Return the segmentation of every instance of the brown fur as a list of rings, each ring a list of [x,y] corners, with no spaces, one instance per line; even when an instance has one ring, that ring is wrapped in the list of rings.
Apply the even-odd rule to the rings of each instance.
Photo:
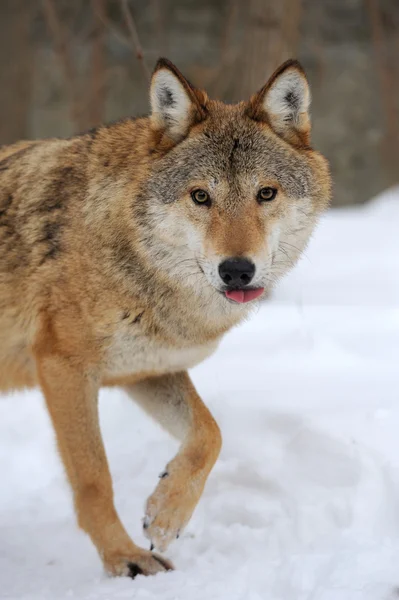
[[[146,507],[145,531],[153,544],[162,552],[188,522],[222,445],[219,429],[191,383],[186,371],[213,352],[224,333],[248,315],[248,307],[227,301],[217,274],[217,266],[225,257],[250,257],[256,264],[256,285],[267,290],[297,260],[330,196],[330,177],[325,159],[309,147],[309,120],[306,113],[295,114],[298,79],[294,79],[292,115],[282,119],[266,112],[264,101],[274,81],[289,72],[304,78],[303,72],[295,62],[287,63],[251,101],[232,106],[209,100],[204,92],[194,89],[168,60],[158,62],[151,90],[153,106],[152,117],[125,120],[70,139],[19,143],[0,150],[0,390],[5,391],[41,385],[56,432],[59,449],[72,487],[79,525],[89,534],[110,574],[149,574],[173,567],[168,561],[136,546],[128,536],[114,508],[111,480],[98,423],[97,394],[102,385],[120,385],[155,418],[184,441],[176,457],[169,463]],[[268,185],[278,189],[276,200],[262,206],[256,200],[257,189]],[[198,187],[209,192],[213,203],[210,208],[195,205],[189,194]]]

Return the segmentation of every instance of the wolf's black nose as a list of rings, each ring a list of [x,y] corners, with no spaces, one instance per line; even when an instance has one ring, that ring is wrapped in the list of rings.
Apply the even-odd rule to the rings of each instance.
[[[249,284],[253,278],[255,273],[255,265],[250,261],[244,258],[228,258],[219,265],[219,275],[225,284],[231,287],[236,287],[240,288]]]

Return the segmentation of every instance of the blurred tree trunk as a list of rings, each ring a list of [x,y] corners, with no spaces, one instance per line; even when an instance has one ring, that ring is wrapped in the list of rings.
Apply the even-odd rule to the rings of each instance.
[[[387,28],[384,28],[382,12],[377,0],[367,0],[367,6],[369,14],[372,41],[375,59],[376,69],[379,81],[381,102],[381,106],[383,110],[385,135],[382,140],[381,146],[383,162],[392,179],[392,183],[397,182],[398,174],[399,132],[398,117],[396,108],[395,79],[394,61],[389,59],[395,55],[389,52],[390,48],[390,39]]]
[[[34,62],[31,42],[32,6],[34,2],[26,2],[26,0],[2,0],[0,11],[1,26],[0,47],[0,112],[1,116],[0,123],[0,144],[8,144],[27,137],[29,133],[29,113],[31,102],[31,98]]]
[[[244,43],[242,58],[242,76],[238,82],[240,89],[240,99],[246,99],[261,88],[276,68],[285,60],[295,54],[298,39],[301,1],[299,0],[282,0],[278,2],[271,0],[247,0],[247,30]]]
[[[242,99],[248,98],[262,86],[276,67],[279,59],[281,42],[283,10],[284,2],[276,2],[272,0],[248,0],[248,10],[247,33],[243,50],[243,62],[241,88]]]
[[[89,82],[88,104],[86,113],[88,118],[84,128],[95,127],[101,123],[104,118],[106,95],[106,48],[105,27],[99,16],[104,13],[105,8],[105,4],[104,0],[92,0],[91,4],[93,11],[94,28],[91,45],[91,58]]]

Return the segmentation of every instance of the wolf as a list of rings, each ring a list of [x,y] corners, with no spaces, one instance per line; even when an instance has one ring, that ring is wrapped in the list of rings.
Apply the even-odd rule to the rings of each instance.
[[[118,576],[148,575],[174,568],[171,562],[160,554],[182,533],[198,502],[221,447],[221,430],[193,386],[187,371],[211,355],[226,332],[243,320],[299,258],[320,216],[330,202],[331,182],[327,160],[310,146],[309,87],[303,69],[296,60],[286,61],[251,99],[232,105],[209,99],[205,92],[194,87],[169,60],[160,58],[153,73],[150,88],[151,115],[102,126],[72,138],[21,142],[0,149],[0,391],[5,392],[40,385],[54,427],[58,448],[71,486],[78,525],[90,536],[108,573]],[[97,399],[101,386],[118,386],[181,442],[178,454],[167,463],[153,492],[146,503],[143,527],[152,549],[139,548],[128,535],[114,507],[112,482],[99,426]]]

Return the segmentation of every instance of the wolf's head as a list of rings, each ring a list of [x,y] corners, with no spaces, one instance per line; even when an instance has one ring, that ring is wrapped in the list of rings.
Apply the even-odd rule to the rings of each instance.
[[[310,147],[309,88],[304,72],[297,61],[288,61],[277,70],[263,88],[248,101],[232,106],[208,99],[205,92],[195,89],[168,60],[161,59],[156,66],[151,83],[151,124],[154,141],[150,174],[145,190],[147,223],[151,225],[151,246],[162,268],[180,282],[217,303],[243,303],[257,298],[295,263],[305,246],[321,212],[327,207],[330,195],[330,179],[327,161]]]

